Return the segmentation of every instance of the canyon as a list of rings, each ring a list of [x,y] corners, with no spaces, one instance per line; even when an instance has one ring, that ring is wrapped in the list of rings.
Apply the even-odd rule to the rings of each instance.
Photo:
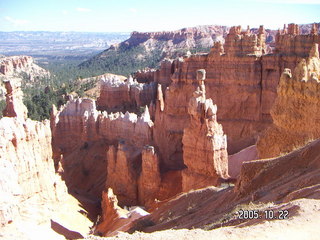
[[[317,93],[320,71],[318,26],[314,24],[310,32],[302,34],[297,24],[290,24],[276,34],[274,50],[266,45],[267,33],[262,25],[255,32],[248,29],[243,31],[240,26],[231,27],[223,42],[214,43],[209,53],[189,54],[172,60],[166,58],[158,69],[144,69],[127,78],[111,74],[99,75],[100,83],[98,99],[69,97],[69,101],[58,109],[53,105],[50,121],[36,122],[27,118],[27,111],[22,102],[21,79],[11,76],[9,70],[4,71],[6,94],[6,106],[3,117],[0,121],[1,194],[5,196],[0,203],[1,235],[16,238],[24,233],[19,224],[23,221],[31,222],[35,226],[40,226],[54,239],[60,238],[74,239],[78,238],[99,239],[91,234],[107,237],[115,236],[124,239],[158,239],[171,237],[182,239],[190,234],[195,239],[206,239],[216,235],[229,240],[227,232],[232,232],[242,239],[252,229],[251,240],[269,234],[261,228],[271,229],[282,236],[284,225],[300,236],[298,224],[307,231],[309,239],[316,239],[318,232],[314,227],[319,219],[316,213],[320,210],[319,193],[319,144],[317,126]],[[285,219],[239,219],[239,209],[280,212],[288,211],[289,217]],[[168,38],[179,39],[190,35],[187,31],[163,34],[149,33],[148,37],[157,39]],[[130,41],[144,41],[144,34],[133,33]],[[62,213],[67,210],[69,217]],[[14,237],[14,229],[19,229]]]

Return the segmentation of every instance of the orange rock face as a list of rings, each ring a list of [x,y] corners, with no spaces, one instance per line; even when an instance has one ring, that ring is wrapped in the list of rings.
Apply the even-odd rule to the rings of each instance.
[[[53,140],[54,152],[56,167],[60,161],[65,172],[63,174],[69,187],[75,191],[80,192],[85,192],[99,198],[104,187],[108,175],[107,166],[110,171],[110,176],[107,185],[113,187],[119,198],[121,205],[126,197],[121,197],[120,192],[124,192],[124,196],[128,196],[128,201],[133,204],[137,201],[136,180],[139,174],[139,168],[135,169],[131,171],[135,164],[133,161],[137,161],[141,163],[141,153],[143,146],[152,142],[152,133],[153,125],[147,108],[140,118],[134,113],[121,113],[109,114],[106,112],[100,112],[96,110],[95,102],[90,99],[78,99],[69,101],[65,107],[63,108],[52,117]],[[115,189],[114,184],[122,184],[123,177],[120,173],[124,168],[125,165],[128,169],[126,173],[131,172],[134,176],[135,181],[132,184],[130,193],[126,194],[126,188],[116,187]],[[112,167],[107,165],[109,161],[108,156],[114,155],[110,153],[116,153],[111,159],[110,164],[114,162],[115,171]],[[113,171],[119,177],[111,177]],[[127,176],[130,182],[132,176]],[[118,145],[123,147],[113,147]]]
[[[21,79],[16,78],[16,79],[9,80],[5,81],[6,95],[6,106],[4,110],[3,111],[3,115],[9,117],[16,117],[20,118],[27,119],[27,108],[24,106],[22,96],[23,94],[20,88],[21,84]]]
[[[289,152],[311,140],[320,137],[319,126],[319,118],[317,109],[319,102],[319,86],[320,64],[318,44],[314,44],[307,59],[301,59],[292,73],[290,69],[285,69],[280,79],[280,82],[278,88],[278,96],[272,109],[271,108],[271,113],[274,123],[260,138],[257,145],[259,152],[259,157],[262,158],[277,156],[281,153]]]
[[[307,57],[308,55],[308,50],[309,48],[310,50],[314,43],[320,43],[320,38],[318,34],[318,30],[315,24],[314,24],[310,33],[310,34],[305,35],[301,35],[300,32],[299,26],[296,24],[289,24],[288,29],[284,28],[282,32],[278,32],[276,36],[276,45],[275,52],[278,53],[286,55],[297,55],[301,57]]]
[[[213,99],[219,110],[218,122],[222,124],[224,131],[228,137],[228,148],[229,154],[235,153],[246,147],[255,144],[258,136],[262,131],[272,124],[270,110],[277,95],[277,87],[281,73],[286,67],[294,68],[298,59],[307,54],[309,50],[297,42],[307,38],[310,44],[319,41],[316,34],[305,35],[279,34],[277,37],[292,38],[292,44],[296,43],[296,50],[286,48],[273,54],[263,55],[265,49],[264,39],[266,35],[262,26],[256,35],[251,32],[241,32],[239,28],[233,28],[227,37],[226,43],[223,47],[217,42],[208,55],[195,55],[177,59],[170,64],[168,61],[164,62],[159,71],[154,74],[154,81],[161,83],[163,99],[162,109],[156,107],[154,111],[155,115],[154,138],[159,151],[160,160],[167,169],[183,169],[182,134],[187,125],[189,116],[187,111],[189,100],[196,88],[192,85],[196,69],[205,69],[207,73],[206,88],[206,97]],[[172,79],[170,81],[164,79]]]
[[[226,135],[224,135],[221,125],[217,123],[217,118],[216,116],[217,108],[210,99],[205,99],[205,87],[204,83],[205,77],[205,70],[198,70],[197,75],[198,89],[193,93],[193,97],[189,100],[188,112],[190,115],[190,122],[188,127],[184,129],[184,132],[182,140],[183,146],[183,158],[184,164],[188,167],[182,173],[182,187],[183,191],[187,191],[217,184],[218,178],[228,178],[228,166],[227,143]]]
[[[115,189],[115,193],[119,199],[121,206],[132,206],[138,204],[138,189],[137,180],[138,174],[135,168],[139,167],[139,155],[134,154],[134,150],[128,146],[120,143],[117,148],[111,146],[107,153],[107,165],[108,163],[107,172],[106,187],[109,188]]]
[[[155,82],[159,84],[156,96],[146,102],[139,101],[148,105],[151,101],[150,108],[151,117],[155,123],[153,134],[154,144],[158,152],[161,165],[166,170],[184,169],[182,142],[183,131],[187,126],[189,119],[188,108],[189,100],[196,89],[193,83],[196,69],[205,69],[207,73],[206,87],[207,91],[206,96],[214,100],[219,109],[218,121],[222,124],[225,132],[228,137],[228,150],[230,155],[255,143],[258,135],[272,123],[270,110],[277,95],[276,90],[282,70],[287,67],[294,68],[298,59],[307,53],[305,45],[298,44],[308,38],[308,44],[319,41],[315,30],[310,35],[301,35],[290,25],[289,33],[279,33],[277,42],[279,46],[275,54],[263,55],[267,52],[265,43],[266,32],[262,26],[254,32],[249,30],[242,32],[239,27],[232,27],[227,37],[224,46],[220,43],[216,43],[208,55],[197,55],[189,56],[175,60],[165,60],[161,65],[160,69],[141,72],[137,76],[143,82]],[[110,93],[104,94],[106,98],[101,104],[132,102],[140,102],[135,100],[129,100],[133,94],[129,94],[131,87],[127,86],[125,90],[118,92],[114,97],[112,87],[108,86]],[[290,38],[296,49],[281,46],[286,42],[281,38]],[[115,87],[115,92],[121,88]],[[143,35],[136,33],[137,36]]]
[[[97,101],[97,106],[99,110],[114,111],[136,111],[140,107],[147,105],[155,98],[156,90],[156,83],[139,83],[134,80],[130,77],[128,79],[124,79],[119,76],[115,75],[111,75],[101,79],[100,95]]]
[[[161,183],[160,166],[159,159],[155,151],[153,146],[146,146],[142,152],[141,174],[140,175],[138,185],[139,183],[139,201],[142,205],[147,206],[154,203],[159,191]]]
[[[102,192],[102,211],[103,213],[101,221],[95,229],[94,231],[96,235],[107,236],[112,236],[116,235],[120,231],[129,231],[133,227],[133,223],[138,219],[149,214],[149,213],[138,207],[132,208],[128,210],[120,208],[118,204],[117,196],[114,195],[112,190],[110,187],[107,192]]]

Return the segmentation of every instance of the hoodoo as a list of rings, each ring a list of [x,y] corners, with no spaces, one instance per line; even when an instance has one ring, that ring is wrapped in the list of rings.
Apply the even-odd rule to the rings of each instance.
[[[228,165],[227,142],[226,135],[224,135],[221,125],[217,123],[217,108],[211,99],[206,99],[205,83],[205,69],[197,70],[196,80],[195,84],[199,84],[197,88],[189,102],[188,112],[190,115],[190,122],[188,127],[184,129],[184,132],[182,140],[183,146],[183,158],[184,164],[188,167],[182,173],[182,188],[184,192],[186,192],[192,189],[196,189],[208,186],[217,185],[218,181],[218,178],[228,178]]]

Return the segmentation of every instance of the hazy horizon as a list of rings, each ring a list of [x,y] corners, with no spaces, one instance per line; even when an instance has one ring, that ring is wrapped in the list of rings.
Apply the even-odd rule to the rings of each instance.
[[[23,31],[73,32],[104,32],[127,33],[135,31],[163,31],[176,30],[187,27],[192,27],[206,25],[217,25],[228,26],[241,25],[244,29],[248,24],[252,28],[257,28],[262,25],[269,29],[275,29],[282,28],[284,24],[292,23],[305,24],[316,22],[320,22],[320,0],[245,0],[241,1],[231,0],[227,1],[199,0],[195,2],[178,0],[174,1],[165,0],[161,1],[133,0],[94,0],[90,1],[80,0],[50,0],[46,1],[28,0],[14,0],[8,1],[0,0],[0,18],[2,22],[0,26],[0,31],[4,32]]]

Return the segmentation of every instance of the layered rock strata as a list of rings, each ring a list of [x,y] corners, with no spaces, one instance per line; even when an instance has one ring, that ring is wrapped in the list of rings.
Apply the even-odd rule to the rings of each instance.
[[[218,181],[218,178],[228,178],[228,164],[227,143],[227,139],[223,132],[221,125],[217,123],[217,108],[211,99],[206,99],[204,82],[205,78],[205,70],[197,70],[197,80],[199,85],[189,102],[188,111],[190,115],[190,122],[188,127],[184,129],[182,141],[183,145],[183,158],[184,164],[188,167],[182,173],[182,188],[185,192],[192,189],[196,189],[208,186],[217,185]]]
[[[304,35],[300,34],[300,27],[296,24],[289,24],[287,29],[286,25],[282,31],[279,30],[276,36],[275,48],[275,52],[282,55],[296,55],[302,57],[308,57],[308,50],[312,47],[314,43],[320,43],[320,38],[318,32],[319,32],[317,24],[313,24],[310,34]]]
[[[116,75],[112,75],[110,76],[101,78],[100,89],[100,95],[97,101],[97,106],[99,110],[114,111],[112,112],[123,111],[137,111],[138,108],[150,105],[151,101],[155,98],[156,90],[156,83],[139,83],[131,77],[127,79],[122,79]]]
[[[303,145],[313,139],[320,138],[319,125],[319,115],[317,110],[319,103],[319,84],[320,68],[319,49],[318,44],[314,44],[310,50],[309,57],[305,59],[301,59],[293,72],[289,69],[285,69],[280,79],[279,85],[277,90],[278,94],[277,98],[271,110],[271,114],[273,119],[273,125],[263,133],[259,140],[257,145],[259,153],[259,157],[262,158],[277,156],[282,153],[286,153],[291,151],[298,147]]]

